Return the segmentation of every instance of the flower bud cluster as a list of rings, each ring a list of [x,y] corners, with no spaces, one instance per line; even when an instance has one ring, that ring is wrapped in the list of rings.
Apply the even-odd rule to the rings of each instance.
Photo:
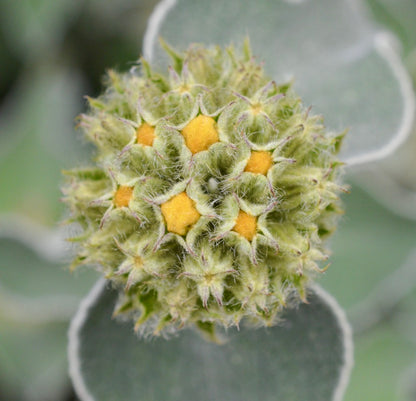
[[[241,54],[230,48],[224,50],[193,45],[182,55],[165,46],[173,62],[166,76],[154,71],[144,59],[128,73],[109,72],[105,93],[97,99],[89,99],[90,111],[80,117],[80,125],[96,148],[94,165],[65,172],[67,180],[63,191],[74,221],[81,225],[83,233],[78,239],[79,251],[74,264],[93,264],[120,289],[120,297],[116,312],[130,314],[136,321],[136,328],[155,333],[194,324],[209,332],[216,323],[225,326],[238,325],[241,320],[263,325],[273,324],[281,311],[293,298],[305,298],[305,286],[316,271],[320,272],[327,257],[322,241],[334,231],[337,215],[341,213],[338,195],[343,189],[338,182],[340,162],[336,158],[343,135],[326,134],[321,117],[312,115],[293,91],[290,84],[278,84],[268,78],[252,56],[247,42]]]

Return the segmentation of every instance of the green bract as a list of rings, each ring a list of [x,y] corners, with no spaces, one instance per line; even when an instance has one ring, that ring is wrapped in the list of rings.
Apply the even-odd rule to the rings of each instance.
[[[85,233],[77,239],[80,243],[79,252],[74,264],[93,264],[121,290],[117,313],[126,313],[136,319],[136,328],[148,333],[171,331],[192,323],[209,332],[216,323],[226,326],[237,325],[244,318],[254,324],[269,325],[274,323],[283,307],[305,297],[305,286],[314,272],[320,272],[319,262],[328,259],[322,242],[333,230],[340,208],[337,193],[344,189],[337,183],[341,164],[336,158],[343,135],[332,135],[325,132],[321,117],[311,115],[287,83],[280,85],[269,79],[252,56],[247,42],[240,56],[234,49],[206,48],[194,44],[182,55],[165,46],[173,61],[167,77],[156,72],[144,61],[127,73],[109,72],[106,92],[97,99],[90,99],[90,112],[81,116],[81,124],[88,138],[96,147],[95,166],[67,171],[68,181],[64,189],[65,199],[72,211],[73,219],[83,227]]]

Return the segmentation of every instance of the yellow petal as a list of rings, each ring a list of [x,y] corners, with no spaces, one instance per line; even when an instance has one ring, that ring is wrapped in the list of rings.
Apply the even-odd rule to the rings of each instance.
[[[244,171],[254,173],[266,175],[268,170],[269,170],[273,163],[272,157],[270,153],[266,151],[252,151],[251,155],[248,161]]]
[[[137,143],[147,146],[152,146],[155,138],[155,133],[154,135],[155,128],[146,123],[142,123],[138,128],[136,132],[136,135]]]
[[[257,217],[253,216],[242,211],[240,211],[235,224],[233,230],[245,238],[250,241],[254,238],[257,230]]]
[[[181,235],[185,235],[193,225],[197,222],[200,217],[199,213],[195,207],[194,201],[184,192],[182,192],[161,205],[162,214],[166,222],[168,231]]]
[[[133,194],[134,187],[126,186],[120,186],[117,190],[114,196],[114,200],[113,201],[116,207],[128,207]]]
[[[213,144],[219,141],[218,133],[216,127],[216,123],[214,119],[210,117],[203,115],[199,115],[188,123],[182,131],[182,135],[184,136],[186,144],[193,154],[197,153],[201,151],[206,150]]]

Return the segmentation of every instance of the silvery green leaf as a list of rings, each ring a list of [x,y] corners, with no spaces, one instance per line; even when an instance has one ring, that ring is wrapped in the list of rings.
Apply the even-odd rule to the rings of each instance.
[[[84,300],[71,324],[69,348],[70,372],[76,391],[82,401],[144,400],[148,401],[157,400],[244,401],[260,399],[264,401],[287,400],[299,401],[330,400],[341,400],[347,383],[352,361],[352,345],[348,325],[343,314],[332,297],[317,287],[309,292],[309,304],[303,304],[296,309],[286,311],[281,325],[266,329],[231,329],[223,335],[225,342],[221,345],[205,341],[198,333],[188,329],[169,339],[159,338],[148,340],[135,336],[131,322],[122,323],[111,319],[117,293],[107,288],[107,283],[101,279]]]
[[[87,293],[92,283],[97,279],[93,271],[76,271],[71,275],[66,266],[70,256],[67,245],[64,239],[64,233],[58,230],[49,229],[21,217],[2,215],[0,221],[0,313],[4,316],[25,322],[56,321],[67,321],[74,313],[82,296]]]
[[[415,338],[414,334],[416,331],[416,324],[412,325],[413,320],[416,310],[415,304],[407,314],[402,311],[403,305],[416,288],[416,249],[413,249],[407,257],[402,265],[395,269],[374,285],[363,300],[349,310],[349,316],[353,323],[355,333],[358,334],[365,332],[384,321],[394,316],[396,320],[407,315],[407,319],[402,319],[402,334],[411,331],[410,338]]]
[[[55,401],[61,399],[70,386],[67,374],[67,366],[65,351],[67,323],[34,324],[16,321],[0,315],[0,390],[4,400],[13,401]]]
[[[408,147],[402,147],[391,156],[382,162],[370,164],[361,170],[351,175],[351,180],[375,199],[386,208],[397,215],[407,219],[416,220],[416,172],[412,143],[406,143]],[[416,135],[413,135],[411,142],[416,143]]]
[[[65,32],[68,26],[73,22],[76,15],[82,4],[82,1],[73,2],[68,0],[62,0],[58,1],[50,0],[23,0],[18,2],[12,1],[4,1],[0,2],[0,15],[5,17],[1,19],[2,33],[15,53],[24,59],[31,58],[41,55],[46,56],[60,45],[65,37]]]
[[[416,2],[413,0],[366,0],[367,4],[369,4],[374,16],[378,21],[396,34],[400,40],[405,56],[411,51],[416,48],[415,22],[416,16]]]
[[[400,401],[414,401],[416,398],[416,362],[414,364],[407,368],[402,375],[399,385],[398,394],[399,392]]]
[[[158,1],[154,0],[120,0],[116,2],[103,2],[99,0],[84,0],[85,6],[90,14],[97,19],[96,23],[104,25],[101,27],[106,30],[111,30],[114,32],[121,31],[127,36],[137,36],[136,40],[138,41],[142,35],[144,26],[153,6]]]
[[[415,346],[416,346],[416,322],[415,318],[416,312],[416,279],[411,280],[412,289],[413,291],[409,294],[404,294],[401,301],[399,306],[396,308],[395,313],[393,318],[394,324],[397,329],[400,333],[403,336]],[[416,248],[413,253],[413,267],[416,267]]]
[[[80,102],[82,90],[82,83],[79,76],[76,72],[59,68],[52,65],[45,65],[41,68],[34,66],[23,75],[14,90],[6,99],[2,105],[0,117],[0,187],[4,189],[0,198],[0,212],[11,211],[24,214],[47,224],[54,223],[61,217],[62,204],[58,201],[61,196],[59,189],[61,179],[61,170],[83,160],[86,154],[86,149],[81,140],[81,134],[74,133],[74,119],[80,110]]]
[[[346,216],[340,223],[337,234],[333,238],[331,246],[333,253],[330,260],[331,265],[320,282],[328,290],[335,295],[340,304],[349,312],[353,313],[353,309],[366,305],[366,301],[371,301],[370,295],[385,281],[391,282],[396,275],[400,279],[405,273],[407,278],[416,277],[411,267],[411,255],[416,243],[416,223],[400,217],[388,211],[358,187],[352,186],[351,192],[344,200]],[[352,325],[360,326],[371,321],[375,315],[372,311],[368,316],[357,309],[353,316],[359,317],[359,322],[352,321]],[[394,273],[400,268],[401,273]],[[382,304],[378,303],[380,307],[382,312]]]
[[[416,354],[416,323],[415,319],[416,311],[416,279],[413,282],[413,292],[402,301],[399,308],[397,308],[393,320],[396,330],[406,340],[405,344],[407,345],[410,356],[398,369],[400,373],[400,379],[398,385],[399,401],[412,401],[416,399],[416,362],[415,358]],[[416,267],[416,248],[415,250],[413,262],[414,262],[413,267]]]
[[[355,334],[355,365],[344,401],[353,401],[360,399],[375,401],[405,401],[396,394],[401,371],[413,361],[416,354],[415,294],[416,284],[416,224],[391,213],[357,187],[353,186],[350,195],[345,198],[346,216],[341,223],[332,245],[333,252],[332,264],[325,274],[321,284],[335,295],[341,304],[345,307]]]
[[[416,314],[416,280],[413,280],[413,292],[402,301],[396,310],[392,320],[398,334],[404,337],[404,342],[407,347],[407,355],[411,357],[407,359],[397,368],[397,372],[400,372],[400,378],[398,384],[398,399],[401,401],[412,401],[416,399],[416,343],[416,322],[415,318]],[[414,269],[416,265],[416,248],[414,251],[413,264]]]
[[[355,364],[347,390],[344,401],[356,401],[360,400],[371,401],[414,401],[416,398],[401,398],[399,392],[403,393],[411,389],[405,388],[402,376],[405,369],[414,362],[416,351],[416,345],[403,338],[398,330],[388,322],[379,326],[374,330],[368,332],[354,339],[355,345]],[[408,378],[408,384],[415,383],[416,373],[413,369],[413,376]]]
[[[295,78],[295,88],[302,97],[306,105],[312,105],[315,113],[323,113],[330,129],[339,131],[347,127],[351,128],[340,156],[350,165],[362,163],[382,158],[391,153],[407,136],[411,127],[414,109],[414,99],[410,80],[395,51],[388,34],[379,32],[367,17],[365,10],[359,1],[339,0],[277,0],[272,2],[264,0],[254,2],[247,0],[217,0],[209,2],[201,0],[163,0],[156,8],[149,22],[144,42],[145,55],[155,64],[166,65],[156,39],[160,36],[179,49],[184,49],[192,42],[227,45],[232,42],[239,43],[248,35],[255,55],[265,62],[265,67],[272,78],[279,81]]]
[[[413,125],[413,130],[405,142],[393,153],[388,157],[380,162],[372,163],[352,176],[353,180],[385,206],[398,215],[416,220],[416,166],[415,162],[416,142],[416,127]],[[393,31],[401,41],[397,45],[403,54],[403,58],[410,73],[413,77],[414,82],[416,82],[416,32],[414,23],[416,16],[416,2],[412,0],[367,0],[377,21]]]

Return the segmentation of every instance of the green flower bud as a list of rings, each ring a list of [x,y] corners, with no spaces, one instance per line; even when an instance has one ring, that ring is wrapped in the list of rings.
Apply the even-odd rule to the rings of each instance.
[[[80,125],[96,149],[94,166],[66,171],[68,179],[63,191],[74,221],[80,224],[85,233],[76,239],[80,245],[74,265],[89,264],[96,266],[119,290],[120,296],[116,311],[135,318],[137,329],[147,333],[170,331],[193,324],[210,333],[216,323],[225,326],[238,325],[242,319],[256,325],[275,324],[281,310],[289,303],[305,298],[305,287],[314,274],[323,270],[319,265],[328,257],[322,241],[334,230],[337,215],[341,214],[338,193],[344,190],[338,183],[341,163],[336,158],[343,135],[326,134],[321,117],[311,115],[287,83],[280,85],[269,79],[252,56],[246,42],[241,56],[232,48],[224,50],[193,45],[182,55],[165,46],[173,61],[167,76],[155,72],[144,59],[128,73],[109,72],[106,92],[97,99],[89,99],[90,111],[80,117]]]

